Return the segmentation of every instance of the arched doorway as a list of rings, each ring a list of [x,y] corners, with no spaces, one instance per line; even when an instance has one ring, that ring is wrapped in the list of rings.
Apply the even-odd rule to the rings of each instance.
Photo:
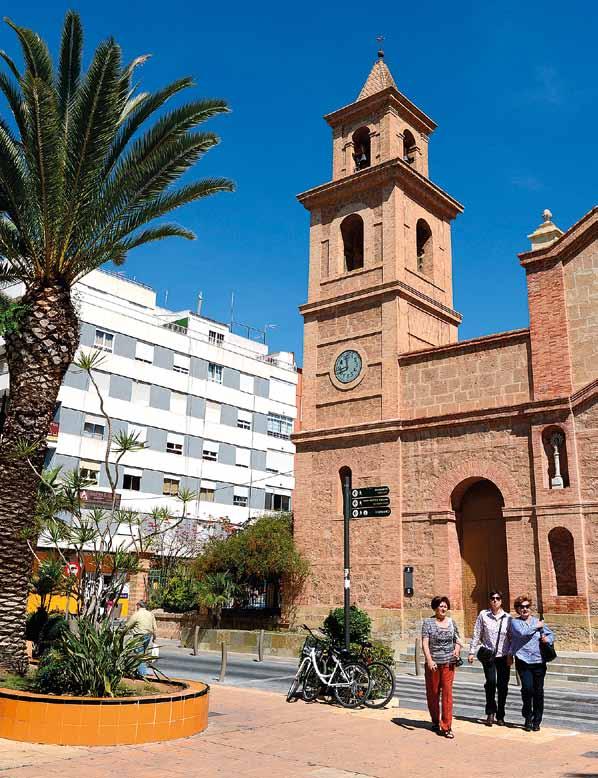
[[[504,608],[508,611],[510,600],[509,593],[508,560],[505,521],[501,512],[504,502],[501,492],[492,482],[486,479],[469,479],[458,486],[453,495],[452,500],[457,519],[457,526],[462,562],[462,585],[465,631],[468,636],[472,635],[476,617],[480,610],[487,606],[487,595],[490,590],[495,589],[502,591]]]

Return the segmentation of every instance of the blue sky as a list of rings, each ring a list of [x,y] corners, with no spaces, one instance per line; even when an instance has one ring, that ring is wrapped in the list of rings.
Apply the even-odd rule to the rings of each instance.
[[[146,52],[154,55],[139,73],[143,89],[154,89],[185,74],[197,78],[196,96],[224,96],[233,111],[208,125],[222,137],[222,144],[197,165],[195,176],[222,175],[235,179],[238,190],[182,209],[177,220],[198,232],[196,242],[173,240],[132,252],[125,272],[158,288],[160,304],[167,289],[169,308],[194,307],[198,291],[204,292],[204,315],[227,321],[230,315],[230,294],[235,291],[235,320],[259,327],[274,323],[268,338],[272,350],[293,350],[302,361],[302,321],[296,307],[305,301],[308,257],[308,213],[295,201],[296,194],[330,179],[331,133],[321,116],[355,99],[376,57],[376,34],[385,33],[386,60],[401,91],[440,125],[430,140],[430,177],[466,207],[453,226],[454,303],[464,317],[459,339],[528,325],[524,274],[515,255],[529,246],[526,237],[540,222],[542,209],[549,206],[558,225],[565,230],[598,202],[596,136],[598,97],[595,34],[598,24],[598,6],[588,0],[568,4],[544,2],[385,4],[327,2],[310,4],[254,3],[125,2],[84,0],[73,6],[83,15],[88,56],[98,41],[113,34],[129,58]],[[56,52],[64,12],[71,5],[60,0],[4,2],[3,11],[17,23],[37,29]],[[14,54],[18,50],[13,33],[2,25],[0,47]]]

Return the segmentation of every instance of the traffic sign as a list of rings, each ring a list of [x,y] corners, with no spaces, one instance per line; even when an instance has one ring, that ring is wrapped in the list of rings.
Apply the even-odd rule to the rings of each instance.
[[[386,517],[391,515],[391,508],[379,508],[371,507],[369,508],[353,508],[351,514],[352,518],[379,517]]]
[[[352,499],[352,507],[355,508],[382,507],[390,506],[390,497],[368,497],[362,498]]]
[[[375,486],[373,487],[367,487],[356,489],[351,489],[351,494],[352,498],[361,498],[383,496],[388,495],[390,491],[388,486]]]

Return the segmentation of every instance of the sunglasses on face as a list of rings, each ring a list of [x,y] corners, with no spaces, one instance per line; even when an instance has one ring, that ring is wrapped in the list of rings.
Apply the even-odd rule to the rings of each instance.
[[[501,601],[502,598],[500,597],[492,596],[494,597],[490,597],[490,601]]]
[[[525,610],[530,609],[531,605],[529,604],[523,604],[519,606],[518,610]]]

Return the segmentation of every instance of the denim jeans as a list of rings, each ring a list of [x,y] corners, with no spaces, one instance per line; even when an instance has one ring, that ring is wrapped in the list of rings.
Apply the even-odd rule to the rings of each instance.
[[[533,724],[539,725],[542,721],[544,705],[544,681],[547,668],[545,663],[537,663],[529,664],[516,657],[516,668],[521,680],[522,712],[523,717],[527,720],[532,720]]]
[[[152,634],[147,634],[143,636],[143,643],[137,650],[138,653],[147,653],[150,645],[152,641]],[[148,673],[148,668],[147,663],[143,662],[138,666],[138,671],[139,675],[145,677]]]

